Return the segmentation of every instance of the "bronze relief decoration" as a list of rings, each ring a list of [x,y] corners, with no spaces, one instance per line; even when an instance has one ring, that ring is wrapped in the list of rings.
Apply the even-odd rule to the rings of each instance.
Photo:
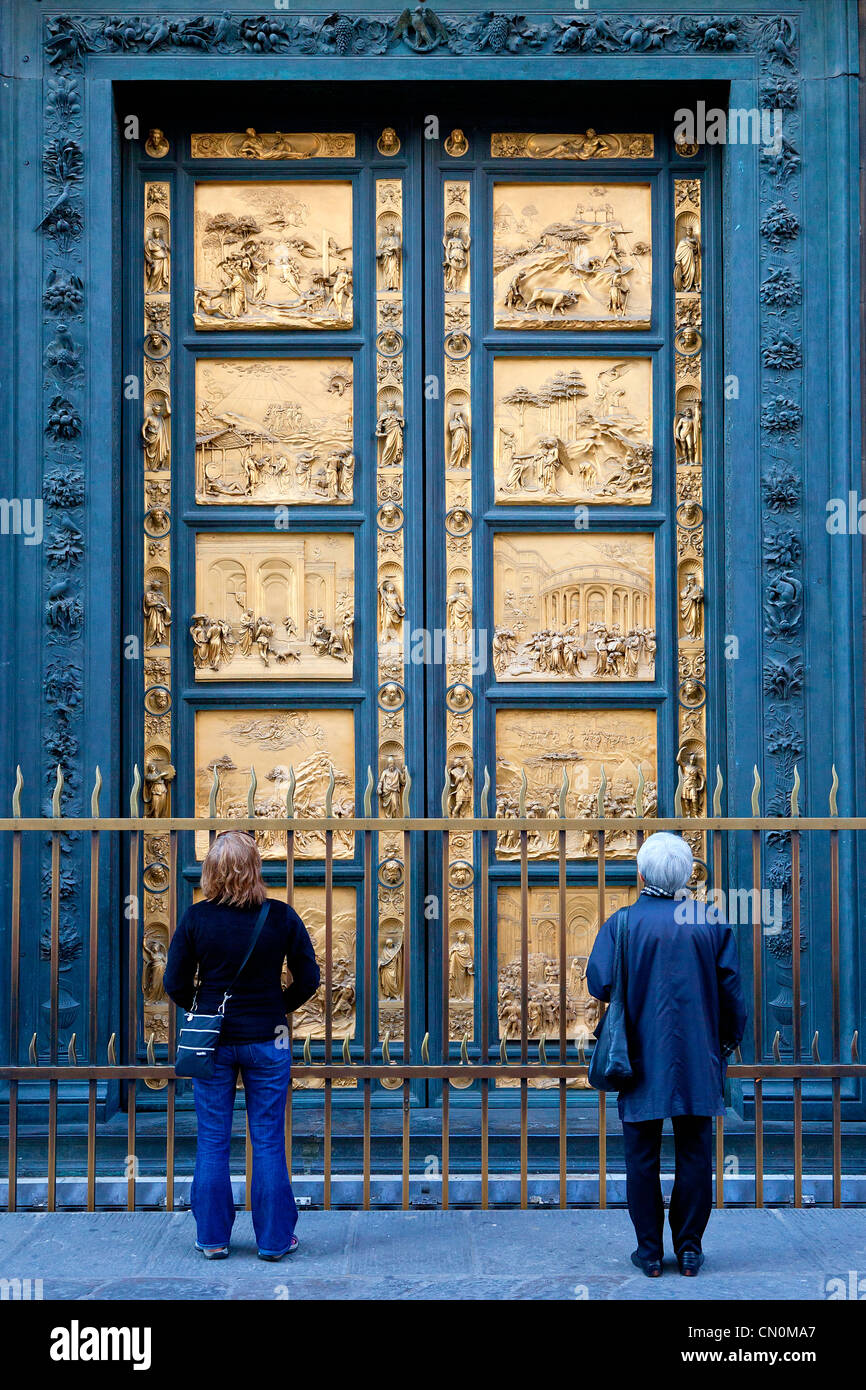
[[[190,619],[196,679],[303,679],[348,680],[352,678],[354,639],[354,542],[351,534],[276,532],[239,534],[199,533],[196,538],[196,612]]]
[[[298,160],[316,158],[354,158],[356,150],[355,135],[348,133],[261,133],[250,127],[243,132],[192,134],[190,138],[192,159],[229,158],[258,161],[281,160]]]
[[[540,159],[591,160],[624,158],[631,159],[654,158],[654,138],[652,134],[599,134],[594,128],[588,128],[585,133],[492,133],[491,138],[491,157],[496,158],[527,158]]]
[[[494,418],[493,460],[496,500],[501,503],[644,505],[652,501],[652,365],[649,358],[581,357],[533,358],[497,357],[493,374]]]
[[[518,817],[524,774],[526,779],[525,805],[527,817],[551,819],[551,831],[530,831],[527,851],[530,859],[556,858],[558,847],[559,801],[564,772],[568,775],[567,818],[593,818],[597,813],[599,793],[603,792],[605,815],[618,817],[634,815],[641,771],[644,779],[644,815],[653,816],[657,813],[657,748],[656,711],[623,707],[574,710],[521,708],[499,710],[495,719],[497,816],[507,825],[497,836],[497,858],[520,859],[520,832],[508,830],[507,821]],[[612,858],[633,858],[637,849],[634,834],[618,831],[606,834],[605,853]],[[567,834],[566,846],[569,859],[595,857],[597,836],[591,832],[574,832]]]
[[[285,818],[291,771],[295,774],[294,813],[299,818],[324,818],[331,775],[335,779],[331,795],[332,813],[337,818],[354,815],[354,717],[351,709],[272,709],[197,710],[195,718],[195,816],[207,817],[215,772],[219,781],[215,813],[222,818],[247,817],[251,782],[255,816]],[[301,859],[324,859],[324,835],[318,832],[296,832],[294,853]],[[285,833],[273,833],[265,826],[255,834],[263,859],[285,860]],[[336,829],[334,835],[334,858],[350,858],[353,853],[354,834]],[[196,834],[196,857],[203,858],[207,851],[207,833]]]
[[[654,538],[641,533],[592,535],[578,532],[574,535],[505,533],[494,536],[494,608],[493,665],[498,681],[616,681],[653,680],[655,668]]]
[[[650,328],[652,298],[651,192],[647,184],[543,183],[495,183],[493,190],[493,302],[495,327],[513,329]]]
[[[353,365],[350,358],[198,359],[196,363],[196,501],[209,504],[293,503],[344,505],[353,501],[355,460],[353,449]]]
[[[286,181],[249,183],[198,182],[195,191],[195,271],[194,322],[198,329],[348,329],[353,325],[352,252],[352,192],[350,182]]]
[[[171,188],[168,182],[144,183],[143,269],[143,418],[141,428],[143,467],[143,571],[144,741],[141,794],[146,817],[161,818],[172,815],[171,790],[175,774],[172,758],[172,681],[171,488],[172,462],[170,341],[171,329]],[[168,1040],[168,1002],[162,984],[170,937],[168,835],[145,833],[142,840],[143,918],[141,975],[144,1038],[160,1043]]]

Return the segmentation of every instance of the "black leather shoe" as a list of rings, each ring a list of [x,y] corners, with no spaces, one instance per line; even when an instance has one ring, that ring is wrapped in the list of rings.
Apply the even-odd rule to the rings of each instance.
[[[699,1251],[688,1250],[678,1257],[678,1264],[680,1274],[685,1277],[696,1277],[705,1259],[703,1252]]]
[[[638,1268],[649,1278],[657,1278],[661,1276],[662,1272],[662,1265],[660,1260],[645,1260],[640,1257],[637,1251],[631,1253],[631,1262]]]

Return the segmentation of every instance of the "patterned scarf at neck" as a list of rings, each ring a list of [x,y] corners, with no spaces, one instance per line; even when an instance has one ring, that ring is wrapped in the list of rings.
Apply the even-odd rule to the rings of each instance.
[[[675,895],[649,884],[644,881],[641,892],[644,894],[654,897],[668,898],[673,899]]]

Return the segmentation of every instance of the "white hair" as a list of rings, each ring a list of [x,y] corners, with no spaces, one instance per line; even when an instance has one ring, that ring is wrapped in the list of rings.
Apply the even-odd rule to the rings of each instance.
[[[687,842],[681,837],[669,832],[660,831],[652,834],[646,839],[637,854],[637,868],[646,884],[666,894],[673,895],[689,881],[693,867],[693,854]]]

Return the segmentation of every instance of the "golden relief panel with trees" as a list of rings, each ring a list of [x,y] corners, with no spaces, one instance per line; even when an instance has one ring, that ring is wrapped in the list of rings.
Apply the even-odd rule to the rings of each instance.
[[[494,536],[494,633],[491,646],[494,670],[498,681],[652,680],[655,668],[654,538],[647,533],[576,535],[501,533]]]
[[[349,329],[353,323],[352,252],[352,187],[349,181],[299,181],[198,182],[195,187],[194,233],[195,245],[194,323],[198,329]]]
[[[497,357],[493,364],[495,498],[500,503],[647,505],[652,501],[653,473],[652,366],[650,358],[565,356],[540,358]]]
[[[272,531],[257,533],[199,533],[196,538],[196,611],[189,621],[196,680],[235,679],[306,679],[347,680],[352,678],[354,641],[354,539],[350,533],[303,533]]]
[[[560,183],[495,183],[493,190],[493,303],[495,327],[510,329],[650,328],[652,303],[651,191],[648,184],[576,182]]]
[[[354,815],[355,768],[353,712],[340,709],[265,709],[197,710],[195,720],[195,815],[207,817],[215,774],[218,779],[216,814],[220,818],[247,817],[251,793],[256,817],[285,818],[292,773],[295,779],[293,796],[294,814],[299,818],[325,817],[332,774],[331,810],[335,820],[333,851],[335,858],[351,858],[354,852],[354,834],[339,828],[339,818]],[[295,832],[295,856],[301,859],[322,859],[325,855],[324,833]],[[285,833],[269,831],[265,825],[255,836],[263,859],[285,860]],[[207,852],[207,832],[196,834],[196,855],[201,860]]]
[[[525,816],[551,819],[551,829],[528,832],[528,858],[535,859],[554,858],[558,852],[558,820],[563,774],[567,774],[566,816],[573,819],[596,817],[599,793],[604,783],[604,814],[613,817],[635,816],[638,790],[642,778],[644,815],[657,815],[657,723],[655,710],[627,708],[592,708],[573,710],[523,708],[498,710],[496,717],[496,817],[506,822],[519,816],[525,775]],[[605,852],[611,858],[632,858],[637,847],[634,834],[612,830],[605,836]],[[565,846],[569,858],[590,858],[596,855],[597,837],[594,833],[568,832]],[[497,857],[513,860],[520,858],[520,831],[506,828],[497,833]]]
[[[353,449],[353,364],[350,358],[197,359],[196,361],[196,501],[201,504],[303,504],[346,505],[353,501],[355,460]]]

